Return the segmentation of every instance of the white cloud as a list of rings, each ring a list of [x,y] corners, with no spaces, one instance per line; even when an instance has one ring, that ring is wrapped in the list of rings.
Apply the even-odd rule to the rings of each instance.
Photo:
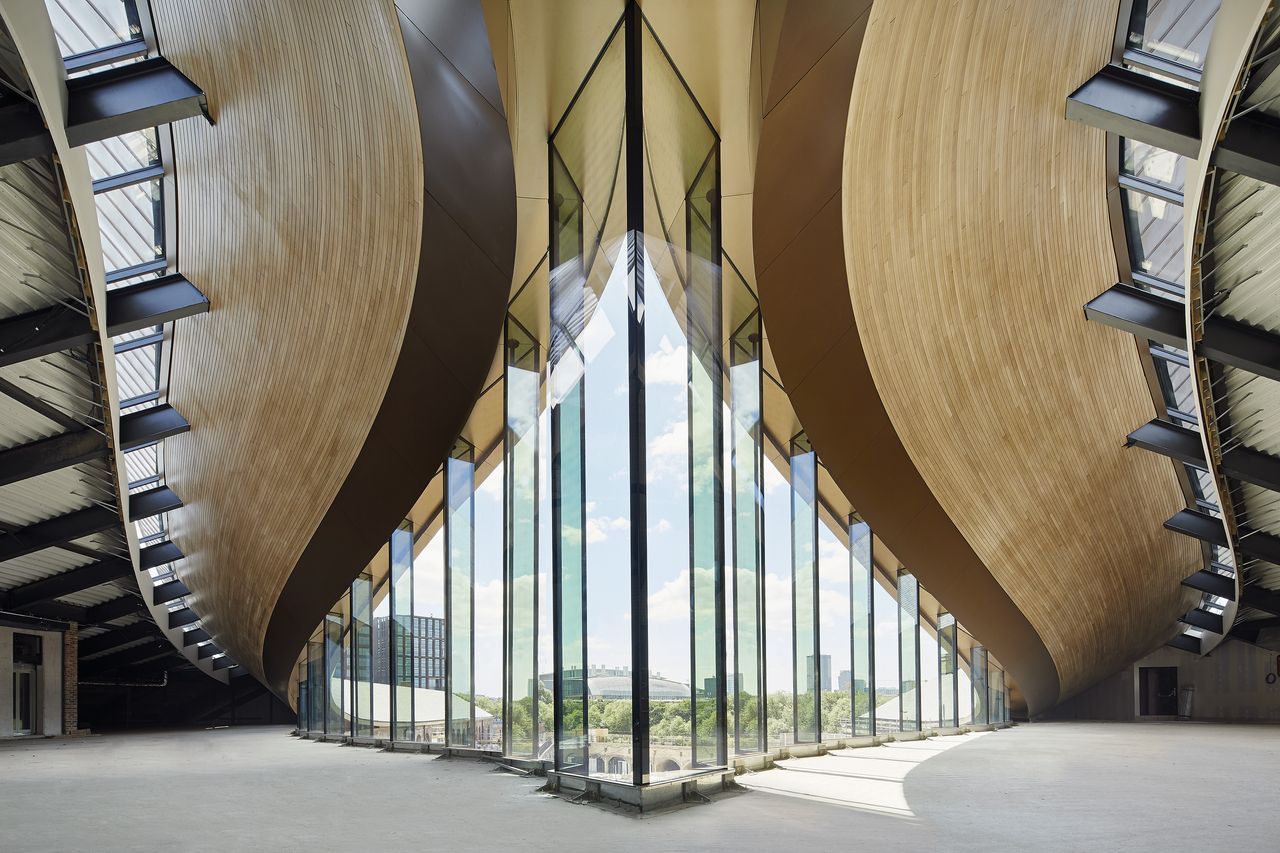
[[[672,528],[671,522],[665,518],[661,518],[656,524],[652,525],[648,529],[650,533],[663,534],[669,532]]]
[[[688,383],[688,357],[685,345],[674,346],[665,334],[659,342],[657,351],[648,354],[645,365],[645,386],[669,385],[684,386]]]
[[[656,592],[650,595],[648,601],[649,612],[648,616],[650,623],[683,621],[687,623],[689,618],[689,571],[683,568],[676,577],[666,583]]]
[[[586,540],[588,544],[592,544],[607,541],[611,532],[629,530],[629,520],[623,516],[616,517],[600,516],[588,518],[586,524]]]
[[[764,472],[764,489],[766,493],[770,493],[780,488],[784,488],[788,487],[788,480],[778,469],[772,462],[766,459],[763,466]]]

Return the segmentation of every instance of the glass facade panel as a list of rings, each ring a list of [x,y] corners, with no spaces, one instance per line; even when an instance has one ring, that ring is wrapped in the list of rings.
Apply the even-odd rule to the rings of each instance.
[[[988,671],[986,649],[980,646],[974,646],[971,650],[971,673],[973,704],[972,722],[977,725],[990,723],[990,708],[988,682]]]
[[[142,33],[134,0],[45,0],[62,57],[66,57],[110,46],[141,37]]]
[[[95,194],[95,203],[97,208],[104,262],[108,273],[164,257],[164,242],[163,198],[159,179],[152,179],[137,184]]]
[[[1132,269],[1177,285],[1184,285],[1182,207],[1167,200],[1124,188],[1121,192],[1126,218],[1126,231],[1129,244]]]
[[[350,592],[352,621],[350,633],[351,639],[351,657],[350,672],[352,704],[350,712],[353,727],[352,734],[358,737],[372,737],[374,733],[374,719],[372,713],[373,675],[374,671],[373,614],[372,600],[373,592],[372,576],[367,572],[362,572],[353,583]]]
[[[341,612],[331,612],[326,617],[324,628],[324,653],[325,691],[326,698],[325,709],[324,730],[326,734],[335,735],[347,734],[344,724],[343,708],[345,669],[342,652],[342,634],[343,622]]]
[[[155,165],[161,161],[154,127],[99,141],[89,143],[84,146],[90,169],[91,179],[96,180],[121,175]]]
[[[505,640],[506,680],[504,694],[504,753],[518,757],[535,758],[541,745],[538,694],[538,574],[540,369],[538,340],[511,314],[506,321],[505,412],[504,452],[506,545],[505,608]]]
[[[920,654],[919,639],[918,580],[908,572],[899,570],[898,583],[899,693],[900,731],[916,731],[920,729],[921,713]]]
[[[411,527],[405,522],[392,533],[389,544],[390,562],[389,580],[390,588],[389,657],[391,694],[391,736],[395,741],[415,741],[414,708],[413,598],[413,561],[412,556],[413,536]]]
[[[739,322],[731,323],[734,330],[729,339],[730,411],[729,419],[732,487],[733,583],[733,674],[728,678],[733,692],[731,712],[736,753],[757,753],[765,748],[764,715],[761,708],[764,691],[763,621],[764,613],[763,520],[764,502],[762,424],[762,334],[758,303],[744,281],[735,274],[725,279],[734,286],[728,291],[730,308],[747,315]]]
[[[898,605],[894,595],[882,583],[873,583],[874,647],[874,691],[873,698],[876,735],[886,735],[899,731],[901,723],[900,715],[899,646],[898,642],[899,622]]]
[[[446,462],[444,483],[446,495],[445,535],[448,643],[447,676],[449,683],[447,742],[450,746],[474,748],[476,727],[473,650],[475,514],[474,500],[475,486],[474,451],[469,443],[459,439]]]
[[[819,649],[818,682],[821,698],[821,740],[828,741],[846,738],[852,736],[851,672],[851,635],[852,617],[850,591],[849,551],[824,522],[818,528]]]
[[[937,729],[941,724],[941,709],[940,644],[932,626],[928,625],[924,618],[919,618],[919,627],[918,634],[919,642],[920,726],[922,730]]]
[[[858,736],[876,735],[875,699],[874,600],[873,538],[870,526],[855,515],[851,517],[849,527],[850,556],[851,626],[851,666],[850,679],[854,732]]]
[[[325,648],[324,625],[320,625],[309,641],[307,649],[307,676],[308,686],[307,693],[310,704],[308,718],[311,732],[323,732],[326,718],[327,695],[324,664]]]
[[[1133,0],[1128,39],[1129,47],[1193,69],[1202,67],[1220,0]]]
[[[1167,150],[1128,138],[1121,138],[1121,169],[1124,173],[1164,187],[1179,193],[1183,192],[1185,183],[1186,158]]]
[[[447,635],[445,584],[445,538],[442,521],[415,558],[412,575],[414,653],[414,722],[416,739],[425,742],[444,744],[446,735],[447,691],[446,687]]]
[[[938,619],[939,676],[940,717],[939,722],[940,728],[954,728],[960,724],[958,714],[959,710],[958,683],[957,626],[953,615],[943,612]]]
[[[819,678],[821,664],[818,631],[817,524],[817,458],[806,436],[802,434],[792,440],[790,459],[792,541],[792,593],[794,628],[793,650],[795,738],[797,743],[817,741],[819,735],[821,694]]]

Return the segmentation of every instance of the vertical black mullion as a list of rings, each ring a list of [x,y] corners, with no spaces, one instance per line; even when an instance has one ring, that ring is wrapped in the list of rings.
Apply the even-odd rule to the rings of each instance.
[[[451,541],[452,537],[449,521],[449,497],[450,491],[449,474],[450,462],[456,446],[452,443],[443,468],[443,497],[441,511],[441,523],[443,534],[444,570],[444,602],[445,624],[444,636],[445,664],[445,689],[444,693],[445,717],[444,744],[446,748],[453,747],[454,733],[452,705],[454,674],[454,661],[452,637],[454,620],[452,601]],[[394,578],[392,584],[392,594],[394,595]],[[394,597],[392,613],[394,622]]]
[[[757,688],[757,741],[759,752],[768,751],[767,642],[767,622],[765,606],[766,539],[764,503],[762,495],[755,503],[756,527],[758,540],[754,595],[758,604],[755,611],[759,628],[756,652],[758,665]],[[764,454],[764,417],[765,413],[763,343],[763,322],[757,326],[758,335],[753,343],[753,354],[760,363],[760,368],[756,374],[759,409],[759,416],[753,428],[756,482],[763,486],[765,461]],[[754,308],[756,315],[760,313],[758,299]]]
[[[389,715],[390,724],[389,739],[393,741],[398,740],[398,712],[396,697],[396,686],[400,655],[397,646],[398,633],[396,629],[396,601],[394,577],[394,552],[390,537],[388,537],[388,573],[387,577],[388,595],[388,643]]]
[[[514,477],[510,454],[511,448],[507,372],[516,357],[511,347],[510,325],[512,320],[509,312],[504,318],[502,341],[503,364],[502,419],[503,498],[502,502],[503,572],[502,618],[503,644],[502,674],[503,696],[503,730],[502,755],[511,755],[511,722],[513,718],[511,667],[514,638],[511,621],[512,608],[510,600],[514,586],[511,581],[512,562],[511,558],[512,538],[510,530],[511,516],[509,505],[511,486]],[[537,698],[535,694],[530,713],[536,717]]]
[[[877,717],[876,713],[877,703],[876,687],[875,610],[875,560],[874,531],[869,533],[870,538],[868,552],[869,565],[868,570],[869,582],[867,590],[868,602],[868,621],[867,636],[868,654],[869,716],[869,734],[874,737],[878,734]]]
[[[475,639],[475,576],[476,572],[475,545],[475,483],[476,461],[474,447],[468,443],[468,468],[469,490],[467,498],[469,518],[468,523],[469,548],[468,553],[469,564],[468,571],[468,596],[470,611],[469,622],[472,638],[469,644],[469,741],[467,745],[473,748],[478,747],[478,731],[476,725]]]
[[[717,765],[727,765],[727,685],[725,589],[725,570],[726,556],[724,518],[724,379],[726,374],[721,343],[723,332],[723,253],[720,143],[718,138],[714,145],[715,167],[715,196],[711,203],[713,244],[711,259],[714,279],[712,283],[712,315],[709,322],[711,355],[713,371],[713,512],[714,516],[715,604],[716,703]]]
[[[644,299],[644,215],[642,63],[642,21],[637,0],[628,0],[624,15],[626,203],[627,227],[630,236],[629,281],[631,289],[628,317],[630,504],[631,597],[632,617],[632,716],[633,784],[642,785],[648,782],[650,771],[649,743],[650,735],[648,627],[647,518],[645,470],[645,396],[643,303]]]
[[[811,539],[813,551],[811,562],[812,611],[814,675],[813,682],[814,722],[815,742],[821,743],[823,739],[822,706],[822,693],[821,638],[819,568],[818,558],[819,548],[818,532],[820,507],[818,499],[818,483],[819,465],[817,455],[806,435],[807,446],[813,454],[813,503]]]

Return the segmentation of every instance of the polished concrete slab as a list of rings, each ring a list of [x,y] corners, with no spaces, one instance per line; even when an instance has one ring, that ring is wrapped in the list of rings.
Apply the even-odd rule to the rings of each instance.
[[[1274,807],[1280,788],[1280,727],[1186,723],[1134,724],[1047,723],[788,760],[774,769],[740,777],[748,792],[722,795],[712,803],[638,817],[537,793],[539,780],[510,775],[471,760],[393,753],[299,740],[276,728],[124,734],[80,739],[0,743],[0,851],[25,851],[490,850],[740,850],[1049,851],[1146,850],[1255,851],[1280,849],[1280,816]]]

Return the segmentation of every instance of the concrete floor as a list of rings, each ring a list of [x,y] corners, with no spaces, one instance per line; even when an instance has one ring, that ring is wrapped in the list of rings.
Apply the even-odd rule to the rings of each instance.
[[[782,768],[742,777],[750,792],[720,796],[714,803],[638,818],[537,794],[538,781],[493,771],[483,764],[301,741],[276,728],[114,735],[76,740],[29,741],[0,744],[0,852],[30,851],[489,850],[736,850],[1053,851],[1144,850],[1279,851],[1280,727],[1183,723],[1131,724],[1054,724],[1021,725],[1008,731],[889,745],[785,762]]]

